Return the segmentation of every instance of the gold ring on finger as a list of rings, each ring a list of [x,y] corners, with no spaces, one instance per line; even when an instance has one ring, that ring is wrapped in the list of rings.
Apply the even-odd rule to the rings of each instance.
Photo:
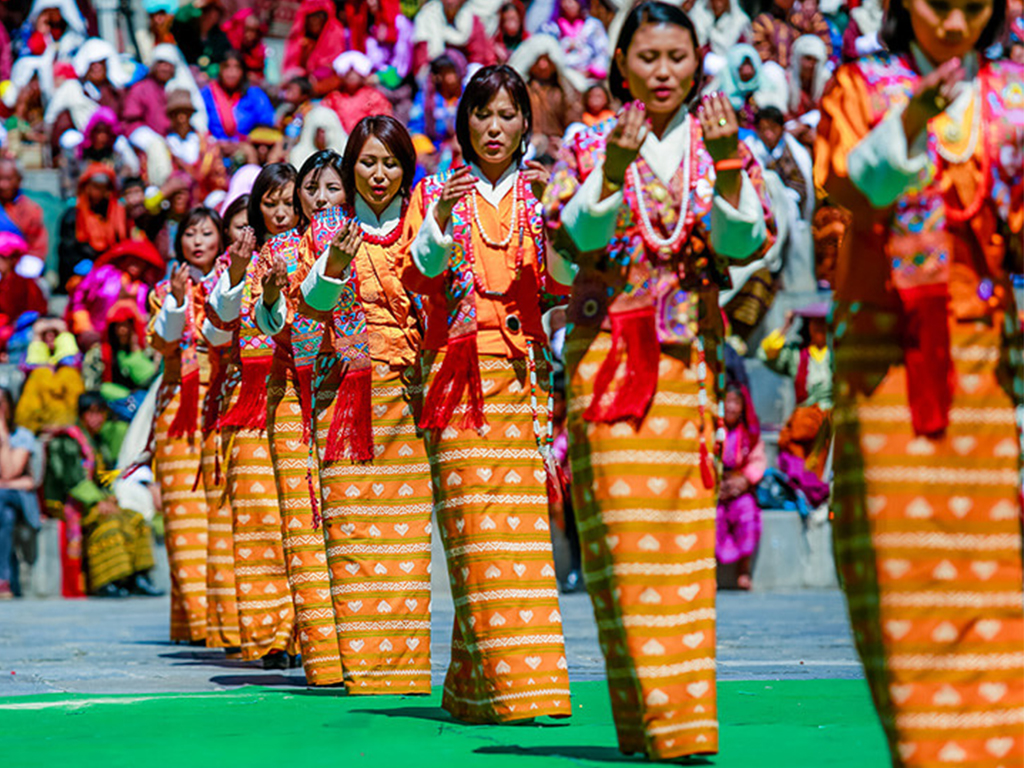
[[[944,95],[938,94],[935,99],[935,104],[940,110],[944,110],[948,105],[948,100]]]
[[[725,127],[728,123],[728,120],[724,117],[720,117],[718,121],[718,125],[721,127]]]

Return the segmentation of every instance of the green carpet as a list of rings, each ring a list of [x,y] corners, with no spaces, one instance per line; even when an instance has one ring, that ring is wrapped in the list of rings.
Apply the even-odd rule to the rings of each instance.
[[[392,766],[462,768],[481,765],[490,768],[604,764],[641,761],[621,756],[616,749],[607,690],[603,682],[573,683],[573,716],[568,722],[543,719],[537,724],[510,726],[469,726],[452,721],[439,708],[440,692],[430,697],[381,698],[345,697],[332,693],[248,687],[230,692],[130,696],[46,695],[0,698],[0,762],[5,768],[70,765],[79,768],[139,768],[229,766]],[[722,768],[883,767],[889,764],[885,744],[864,682],[854,680],[720,682],[721,754],[698,763]]]

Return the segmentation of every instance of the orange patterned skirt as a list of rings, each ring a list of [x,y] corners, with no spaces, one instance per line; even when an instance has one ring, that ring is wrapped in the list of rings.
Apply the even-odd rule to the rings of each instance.
[[[952,350],[956,379],[948,431],[938,439],[913,434],[906,392],[906,377],[894,314],[841,307],[836,310],[835,548],[857,644],[877,708],[888,737],[895,766],[929,766],[949,763],[984,768],[1019,766],[1024,762],[1024,614],[1022,589],[1020,434],[1011,393],[1012,363],[1020,377],[1020,337],[1008,338],[996,326],[961,322],[952,327]]]
[[[322,464],[320,477],[331,586],[341,645],[346,688],[351,694],[430,693],[430,628],[431,500],[430,473],[424,443],[415,426],[421,387],[410,379],[412,371],[392,370],[388,363],[374,363],[372,386],[374,461],[368,464],[353,464],[347,460]],[[322,456],[332,418],[337,387],[329,377],[318,394],[318,444]]]
[[[536,395],[541,413],[536,414],[531,404],[531,386],[526,360],[480,355],[486,424],[480,432],[457,428],[464,410],[457,408],[451,425],[439,434],[429,431],[427,444],[434,495],[434,505],[445,548],[455,610],[451,660],[444,688],[443,707],[458,719],[469,722],[509,722],[543,715],[566,716],[571,714],[567,668],[549,528],[545,467],[534,431],[535,414],[546,430],[547,375],[542,371]],[[431,363],[435,372],[444,357],[440,352]]]
[[[196,480],[200,472],[201,439],[198,432],[189,437],[170,438],[169,429],[178,411],[182,399],[179,386],[162,411],[157,414],[154,426],[154,474],[161,491],[162,509],[171,580],[171,606],[170,637],[171,641],[200,642],[206,641],[208,608],[207,591],[208,506],[202,481],[196,488]]]
[[[225,487],[225,476],[222,465],[220,433],[213,433],[203,441],[201,458],[203,482],[208,511],[207,574],[207,629],[206,642],[208,647],[234,648],[240,646],[239,619],[236,601],[235,562],[232,529],[232,513]]]
[[[269,442],[265,431],[230,429],[223,432],[223,445],[227,455],[227,484],[230,501],[235,562],[235,584],[242,656],[246,660],[257,660],[273,652],[284,652],[291,649],[295,625],[295,611],[288,581],[284,555],[282,517],[270,457]]]
[[[611,348],[610,333],[593,336],[571,339],[566,346],[570,373],[568,413],[574,501],[580,535],[584,576],[592,601],[606,667],[620,750],[626,754],[640,752],[655,760],[718,751],[718,730],[715,681],[716,506],[717,490],[703,485],[699,461],[700,431],[713,447],[714,396],[711,392],[703,425],[698,418],[697,352],[661,350],[658,384],[650,409],[639,426],[624,421],[613,425],[589,423],[582,418],[592,399],[596,372]]]
[[[268,433],[273,477],[281,512],[285,562],[296,613],[296,629],[307,681],[311,685],[331,685],[343,682],[340,648],[323,530],[314,525],[313,503],[318,493],[318,469],[304,432],[302,411],[294,378],[290,372],[284,376],[283,366],[275,359],[268,387]]]

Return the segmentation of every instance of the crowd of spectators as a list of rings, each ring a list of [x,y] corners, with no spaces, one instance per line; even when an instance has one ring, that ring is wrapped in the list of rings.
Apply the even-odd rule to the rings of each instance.
[[[146,346],[147,299],[155,284],[170,272],[179,225],[198,204],[222,213],[227,229],[245,223],[244,197],[261,165],[285,160],[297,167],[320,148],[342,151],[349,131],[366,115],[393,114],[410,127],[417,155],[417,179],[462,162],[453,124],[463,85],[479,66],[507,62],[527,81],[534,120],[529,157],[548,165],[578,131],[613,116],[617,107],[606,75],[618,24],[630,0],[301,0],[283,42],[267,37],[275,3],[254,0],[139,0],[148,21],[120,50],[98,36],[96,5],[88,0],[1,1],[0,6],[0,335],[4,361],[25,378],[18,398],[0,391],[0,599],[18,588],[10,569],[17,525],[38,527],[39,509],[30,510],[32,466],[45,475],[46,461],[28,461],[99,408],[113,421],[128,423],[158,373],[157,357]],[[818,315],[806,314],[803,346],[781,328],[762,343],[756,333],[777,292],[827,290],[846,215],[814,190],[811,155],[820,99],[834,69],[846,59],[878,52],[883,0],[682,0],[702,40],[703,89],[724,91],[741,117],[742,136],[764,168],[778,231],[778,241],[765,258],[736,272],[724,307],[739,349],[796,379],[802,408],[827,412],[830,395],[810,396],[807,389],[806,350],[828,345],[814,334]],[[742,381],[729,389],[728,428],[738,436],[727,448],[723,503],[734,518],[742,515],[765,467],[756,415]],[[21,190],[27,171],[55,169],[67,207],[57,226],[46,227],[42,210]],[[810,471],[797,485],[804,497],[820,495],[820,445],[798,447],[799,424],[788,424],[785,442],[802,461],[813,454]],[[1024,60],[1020,0],[1010,0],[1012,24],[994,54]],[[120,440],[83,427],[84,442],[115,463]],[[725,529],[723,547],[735,551],[737,544]],[[118,590],[138,586],[121,578]]]

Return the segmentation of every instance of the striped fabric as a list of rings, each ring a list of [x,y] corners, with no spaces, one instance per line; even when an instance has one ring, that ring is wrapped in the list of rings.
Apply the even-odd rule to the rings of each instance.
[[[961,764],[979,768],[1019,766],[1024,762],[1024,615],[1022,593],[1020,435],[1009,390],[1008,356],[1017,354],[1015,365],[1020,375],[1020,338],[1008,339],[987,324],[957,324],[952,330],[952,354],[957,377],[947,434],[935,439],[913,435],[906,393],[906,377],[893,314],[866,310],[854,314],[841,305],[836,312],[836,415],[835,548],[859,652],[897,767]]]
[[[431,502],[430,474],[424,443],[415,426],[416,403],[421,398],[421,386],[403,384],[403,372],[381,362],[374,364],[372,390],[374,457],[372,464],[354,464],[347,460],[329,463],[321,469],[323,508],[333,597],[341,643],[346,688],[353,694],[430,693],[430,620]],[[318,444],[322,456],[334,410],[334,391],[329,378],[318,394]],[[413,369],[406,371],[407,382]]]
[[[295,611],[288,583],[284,555],[281,514],[270,458],[269,444],[265,431],[230,429],[223,433],[224,447],[227,454],[226,471],[232,516],[235,563],[235,583],[242,658],[246,660],[259,659],[274,651],[288,651],[291,647],[295,624]]]
[[[193,490],[200,467],[200,446],[196,437],[170,439],[168,432],[180,405],[180,388],[169,400],[162,413],[157,415],[154,427],[155,439],[154,472],[161,491],[165,536],[171,574],[171,618],[170,637],[172,641],[203,642],[207,634],[207,605],[206,584],[207,578],[208,508],[202,483]]]
[[[214,432],[203,441],[201,458],[203,481],[208,510],[207,577],[207,632],[206,643],[208,647],[234,648],[240,646],[239,621],[236,598],[234,547],[232,533],[232,514],[229,500],[225,490],[225,478],[221,455],[221,434]],[[205,385],[201,394],[201,402],[205,395]]]
[[[276,359],[268,387],[268,431],[274,480],[282,516],[284,553],[289,583],[296,610],[297,631],[307,683],[318,686],[338,684],[343,681],[339,642],[323,531],[314,525],[313,500],[318,491],[317,469],[309,466],[314,459],[304,437],[302,411],[293,376],[281,376],[283,366]]]
[[[715,675],[715,581],[716,491],[704,487],[699,466],[697,353],[680,359],[661,352],[657,393],[639,429],[628,423],[591,424],[581,417],[591,401],[595,374],[610,349],[610,333],[600,333],[595,337],[571,339],[566,346],[570,374],[568,412],[574,503],[580,535],[584,575],[592,601],[606,666],[620,751],[644,753],[654,760],[718,751]],[[712,421],[706,415],[704,427],[709,445],[713,445]]]
[[[481,433],[457,428],[466,406],[458,406],[451,425],[439,435],[428,432],[428,447],[437,518],[445,547],[456,617],[452,640],[452,657],[445,683],[443,707],[457,719],[469,722],[509,722],[543,715],[564,716],[571,714],[568,677],[549,529],[545,469],[534,434],[534,418],[526,360],[480,355],[480,364],[486,423]],[[538,393],[539,403],[546,412],[547,378],[541,375],[543,391]],[[435,376],[443,360],[444,352],[437,354],[430,369]]]
[[[81,524],[84,532],[89,591],[94,592],[107,584],[121,580],[141,571],[146,571],[153,567],[154,562],[149,528],[141,514],[135,511],[122,509],[115,515],[104,515],[94,507],[82,519]]]

